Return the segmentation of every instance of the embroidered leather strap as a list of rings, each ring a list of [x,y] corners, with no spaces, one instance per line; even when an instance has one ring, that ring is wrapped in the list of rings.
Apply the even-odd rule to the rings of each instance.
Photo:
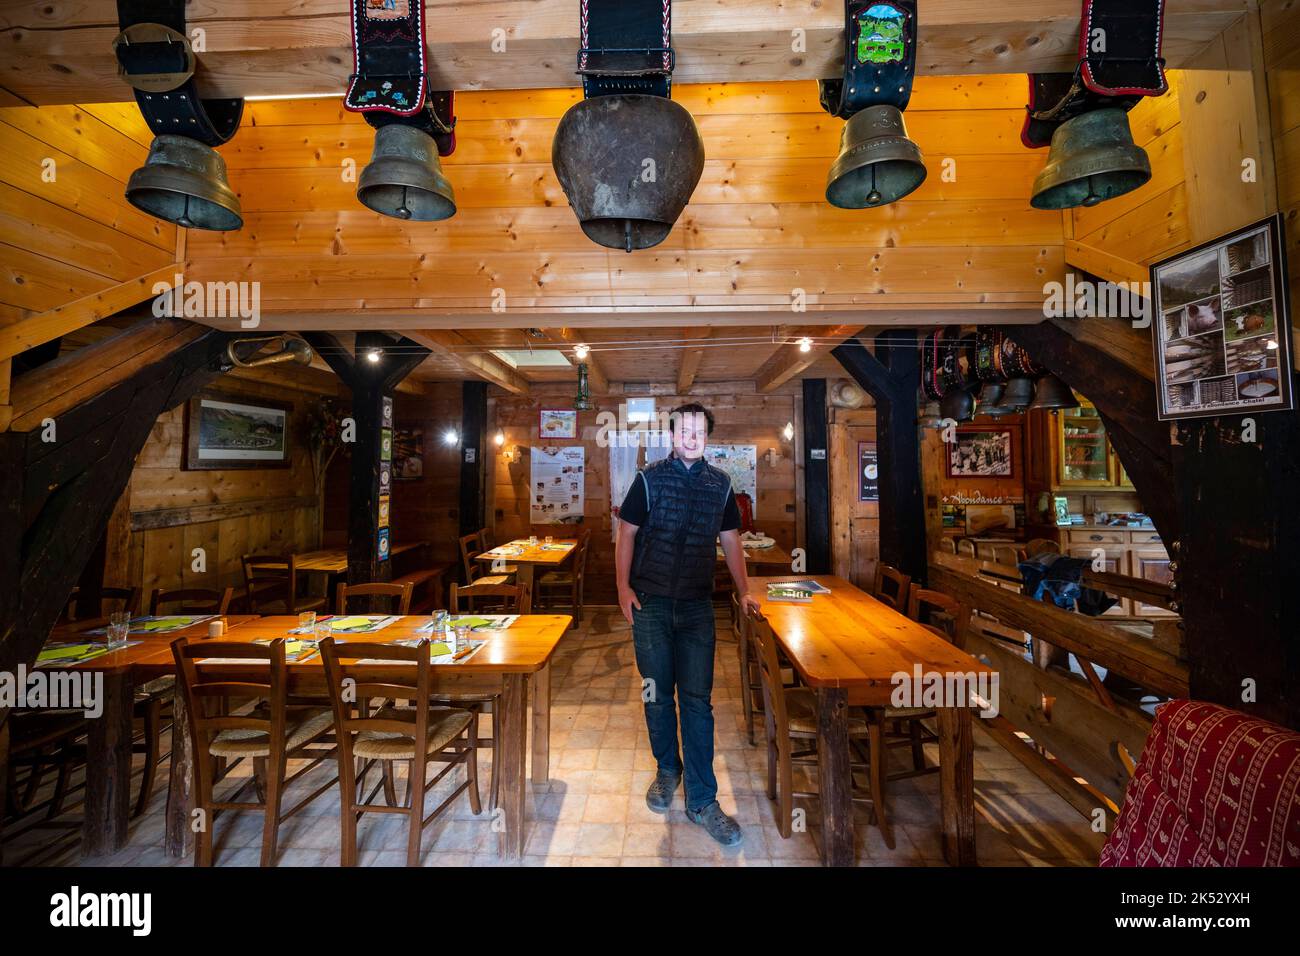
[[[909,102],[915,70],[917,26],[917,0],[893,0],[883,3],[866,0],[845,0],[845,49],[843,78],[819,81],[820,103],[829,114],[846,119],[868,106],[891,105],[904,110]]]
[[[589,98],[603,95],[637,93],[669,97],[674,60],[671,45],[671,0],[580,0],[580,48],[577,59],[577,71],[582,77],[584,97]]]

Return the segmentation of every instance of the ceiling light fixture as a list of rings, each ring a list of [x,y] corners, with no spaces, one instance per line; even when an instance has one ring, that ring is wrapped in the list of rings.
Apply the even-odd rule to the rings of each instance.
[[[378,349],[372,349],[368,351],[366,356],[369,362],[374,363],[379,363],[382,357],[382,351]]]
[[[798,340],[800,351],[806,353],[811,351],[812,341],[810,337],[803,337]]]
[[[591,349],[585,344],[577,344],[574,350],[576,358],[581,362],[586,360]]]

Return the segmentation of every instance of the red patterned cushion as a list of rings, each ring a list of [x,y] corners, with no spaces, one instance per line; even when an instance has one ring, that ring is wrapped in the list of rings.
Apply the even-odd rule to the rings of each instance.
[[[1182,700],[1162,705],[1126,793],[1120,816],[1099,857],[1101,866],[1300,866],[1300,733],[1218,705]]]

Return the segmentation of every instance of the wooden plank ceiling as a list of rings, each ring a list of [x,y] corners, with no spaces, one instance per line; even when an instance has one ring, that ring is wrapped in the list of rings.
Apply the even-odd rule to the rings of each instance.
[[[204,30],[203,72],[208,96],[235,96],[342,92],[353,63],[348,6],[340,0],[192,0],[187,5],[188,26]],[[842,48],[843,6],[819,0],[678,0],[672,6],[678,82],[727,82],[817,78],[837,75]],[[435,87],[465,90],[573,87],[579,8],[578,0],[510,0],[489,4],[452,0],[426,0],[430,68]],[[123,98],[110,43],[117,32],[113,4],[14,0],[0,4],[0,29],[6,33],[0,104],[89,103]],[[1079,0],[1005,0],[996,4],[965,0],[928,0],[922,5],[917,69],[920,76],[1035,72],[1073,69],[1080,11]],[[1254,5],[1252,0],[1170,0],[1164,15],[1164,52],[1170,66],[1178,66]]]
[[[374,134],[334,98],[250,103],[240,134],[222,149],[246,218],[243,230],[225,234],[190,232],[186,252],[187,279],[261,282],[262,328],[434,329],[755,324],[755,311],[813,325],[970,321],[971,309],[986,310],[990,321],[1027,322],[1041,319],[1042,283],[1064,275],[1062,216],[1030,208],[1027,197],[1047,150],[1027,151],[1018,140],[1026,88],[1023,76],[921,78],[907,114],[909,129],[925,154],[931,172],[924,186],[901,202],[874,210],[836,210],[824,201],[825,174],[837,152],[843,123],[821,112],[813,82],[676,86],[675,98],[693,112],[704,136],[707,168],[689,206],[663,245],[631,254],[599,248],[581,233],[550,165],[551,140],[560,115],[579,97],[575,89],[474,93],[458,96],[458,148],[443,166],[457,193],[458,213],[442,223],[405,223],[366,211],[355,199],[355,182],[341,171],[367,163]]]

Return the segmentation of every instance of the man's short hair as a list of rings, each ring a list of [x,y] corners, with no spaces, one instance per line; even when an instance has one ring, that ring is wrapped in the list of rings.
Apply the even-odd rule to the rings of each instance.
[[[675,424],[683,415],[692,414],[701,414],[705,416],[707,423],[707,433],[711,434],[714,429],[714,418],[710,411],[701,404],[697,403],[687,403],[672,409],[669,413],[669,427],[670,433],[675,433]]]

